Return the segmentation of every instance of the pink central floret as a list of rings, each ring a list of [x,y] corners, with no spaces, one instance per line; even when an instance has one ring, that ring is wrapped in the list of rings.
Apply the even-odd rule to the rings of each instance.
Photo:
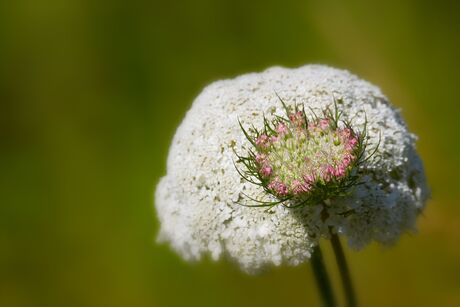
[[[296,126],[298,127],[302,126],[305,122],[304,113],[301,111],[297,111],[297,112],[289,114],[289,118],[292,123]]]
[[[347,149],[351,150],[352,149],[358,144],[358,139],[355,137],[351,137],[351,139],[350,137],[346,146],[346,150]]]
[[[272,136],[270,137],[270,141],[271,143],[275,143],[279,141],[281,139],[281,135],[279,136]]]
[[[345,169],[344,165],[340,165],[336,167],[334,171],[334,176],[338,177],[339,178],[344,176],[345,174]]]
[[[349,138],[351,135],[351,130],[349,128],[345,128],[343,129],[342,129],[339,131],[341,136],[345,138]]]
[[[283,136],[287,134],[288,133],[288,129],[287,125],[281,122],[281,123],[278,124],[277,129],[277,133],[281,136]]]
[[[304,175],[304,177],[303,177],[305,182],[309,184],[311,187],[311,185],[315,180],[314,176],[312,175]]]
[[[264,163],[267,157],[265,154],[261,153],[257,153],[255,158],[256,162],[260,164]]]
[[[342,166],[343,164],[345,168],[349,166],[353,159],[353,156],[351,154],[347,153],[348,154],[345,154],[342,162]]]
[[[279,178],[275,178],[267,187],[273,190],[280,196],[286,196],[288,193],[289,192],[287,186],[282,182],[281,182]]]
[[[321,129],[325,129],[329,128],[329,120],[327,119],[321,119],[319,122],[319,126]]]
[[[260,171],[263,176],[266,177],[270,176],[272,173],[272,168],[268,165],[264,165],[261,169]]]
[[[336,172],[335,168],[331,165],[326,165],[322,173],[322,179],[326,182],[330,181],[334,176],[335,176]]]
[[[316,187],[337,183],[350,173],[356,159],[359,140],[356,134],[348,127],[340,128],[334,125],[331,118],[316,118],[305,125],[305,114],[301,111],[297,111],[288,115],[290,121],[276,121],[271,129],[266,129],[265,133],[259,134],[255,141],[256,151],[254,158],[256,165],[256,169],[262,181],[273,194],[279,197],[293,196],[300,197],[313,193]]]
[[[257,146],[264,147],[268,146],[269,142],[269,137],[265,134],[260,135],[258,138],[257,138],[255,142]]]
[[[302,182],[298,180],[294,180],[292,183],[293,187],[293,191],[296,195],[304,193],[309,192],[311,188],[311,184],[307,182]]]

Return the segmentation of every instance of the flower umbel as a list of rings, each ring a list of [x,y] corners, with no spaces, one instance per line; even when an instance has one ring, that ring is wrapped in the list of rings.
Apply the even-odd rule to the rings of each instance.
[[[341,114],[338,110],[336,101],[333,108],[329,107],[323,110],[320,116],[312,112],[307,114],[304,107],[296,104],[292,107],[288,107],[280,97],[287,117],[276,116],[271,122],[264,117],[264,125],[262,130],[257,130],[254,126],[247,130],[240,124],[241,129],[252,146],[247,152],[247,156],[238,155],[237,163],[244,165],[243,169],[236,168],[240,174],[246,181],[262,186],[265,192],[276,197],[278,201],[269,201],[257,200],[247,195],[247,197],[261,204],[255,207],[283,204],[289,208],[312,204],[321,203],[328,199],[346,195],[350,188],[358,184],[359,174],[365,148],[365,130],[357,132],[352,127],[351,123],[340,119]]]
[[[355,249],[362,249],[372,241],[388,245],[397,241],[403,233],[415,231],[417,217],[424,207],[429,194],[422,162],[416,150],[416,137],[408,129],[401,115],[377,87],[346,71],[319,65],[309,65],[294,69],[275,67],[262,72],[243,75],[231,80],[218,81],[206,87],[196,99],[176,132],[168,154],[167,172],[156,188],[155,205],[160,223],[159,241],[166,242],[186,260],[197,260],[208,254],[215,260],[226,256],[239,264],[245,272],[256,273],[271,266],[298,265],[310,260],[320,240],[331,238],[330,226]],[[335,107],[330,95],[335,97],[340,114],[337,127],[328,128],[324,136],[304,126],[304,134],[311,131],[308,145],[316,145],[314,140],[325,143],[325,138],[346,128],[345,122],[351,123],[350,130],[366,149],[352,151],[349,157],[342,143],[335,148],[329,140],[327,147],[309,148],[309,153],[336,149],[321,160],[315,160],[318,165],[330,164],[336,167],[331,161],[351,163],[344,170],[344,176],[322,184],[328,192],[332,189],[334,180],[345,186],[356,175],[355,186],[341,190],[349,196],[335,198],[327,194],[327,210],[311,201],[296,209],[287,209],[322,190],[303,185],[305,178],[299,176],[288,181],[279,174],[286,173],[274,163],[275,153],[283,153],[281,145],[295,144],[299,149],[307,147],[307,140],[300,146],[295,135],[294,123],[306,116],[309,124],[316,124],[321,130],[334,123]],[[284,185],[289,194],[281,198],[267,187],[270,182],[283,194]],[[260,205],[273,205],[274,201],[282,204],[258,210],[250,207]],[[276,94],[285,99],[290,108],[287,113]],[[270,128],[266,133],[262,114],[266,114]],[[238,118],[250,138],[249,142],[238,124]],[[308,175],[322,174],[316,166],[316,172],[306,171]],[[257,140],[260,146],[273,146],[259,149],[256,139],[263,134],[267,135]],[[292,159],[284,158],[283,165],[290,165]],[[299,169],[293,169],[290,173],[303,174]],[[329,107],[329,117],[321,112]],[[259,200],[245,197],[243,193]],[[294,101],[299,103],[296,111]],[[285,119],[276,119],[279,114]],[[267,160],[271,163],[262,165]]]

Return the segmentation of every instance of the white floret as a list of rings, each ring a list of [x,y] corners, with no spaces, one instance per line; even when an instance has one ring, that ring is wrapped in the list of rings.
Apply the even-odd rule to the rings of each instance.
[[[173,248],[186,259],[196,260],[206,253],[216,260],[224,255],[239,263],[245,271],[254,272],[268,265],[299,264],[307,260],[320,237],[328,237],[330,225],[346,237],[351,247],[362,248],[373,240],[384,243],[393,243],[403,232],[415,230],[416,216],[423,208],[428,195],[422,163],[415,150],[415,138],[408,130],[398,111],[393,108],[378,88],[360,79],[346,71],[318,65],[309,65],[296,69],[273,67],[261,73],[247,74],[231,80],[218,81],[205,88],[195,101],[175,134],[169,153],[166,176],[162,178],[156,189],[155,204],[161,224],[159,240],[170,242]],[[367,154],[380,142],[377,152],[367,163],[368,174],[362,178],[363,184],[355,188],[351,197],[343,198],[333,203],[327,219],[322,222],[320,205],[296,210],[278,206],[267,212],[265,208],[249,208],[236,204],[243,192],[249,195],[261,195],[261,187],[244,181],[237,172],[233,163],[235,152],[244,153],[248,143],[239,126],[238,119],[247,127],[253,124],[258,128],[262,126],[264,113],[269,119],[275,115],[285,115],[276,93],[288,104],[303,103],[306,107],[318,111],[332,104],[334,98],[343,100],[338,106],[343,113],[343,119],[350,119],[357,130],[361,130],[367,118],[367,131],[369,136]],[[342,215],[345,211],[353,209],[354,214]]]

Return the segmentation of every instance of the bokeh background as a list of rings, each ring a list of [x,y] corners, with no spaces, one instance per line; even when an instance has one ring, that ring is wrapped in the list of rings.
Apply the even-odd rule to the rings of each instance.
[[[230,262],[214,263],[207,259],[195,264],[185,263],[165,245],[155,244],[158,225],[153,204],[153,188],[165,171],[166,154],[175,130],[196,95],[211,81],[278,65],[294,67],[310,63],[322,63],[347,69],[378,85],[402,112],[411,130],[419,136],[418,149],[424,161],[433,196],[425,212],[418,220],[419,234],[404,236],[392,249],[373,245],[360,252],[346,249],[361,306],[460,306],[460,238],[459,175],[460,139],[459,135],[460,10],[450,1],[271,1],[267,0],[177,1],[13,0],[0,3],[0,306],[317,306],[319,300],[309,264],[293,268],[277,268],[259,276],[246,276]],[[325,245],[326,257],[335,285],[339,287],[335,264],[329,246]]]

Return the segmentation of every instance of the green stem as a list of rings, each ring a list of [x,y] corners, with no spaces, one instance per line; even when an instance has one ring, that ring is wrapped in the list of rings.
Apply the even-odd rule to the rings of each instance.
[[[336,305],[329,277],[326,270],[321,251],[318,244],[314,249],[312,255],[311,262],[313,270],[314,275],[320,292],[321,297],[323,301],[323,307],[335,307]]]
[[[345,257],[345,255],[339,238],[337,234],[331,231],[331,243],[334,251],[342,282],[346,300],[348,307],[356,307],[357,305],[356,297],[354,292],[350,274]]]

